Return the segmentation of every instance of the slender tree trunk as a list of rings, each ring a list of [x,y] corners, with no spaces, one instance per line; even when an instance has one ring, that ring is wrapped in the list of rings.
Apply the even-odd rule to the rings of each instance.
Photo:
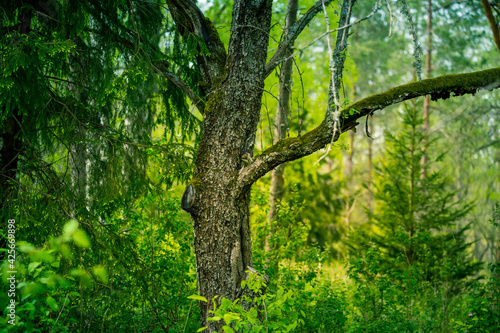
[[[288,116],[290,112],[290,92],[292,88],[292,79],[293,59],[291,58],[284,61],[281,68],[279,82],[279,98],[274,127],[274,143],[286,137],[290,127],[288,123]],[[267,216],[269,223],[276,218],[277,210],[277,203],[281,201],[283,197],[284,181],[284,172],[285,164],[281,164],[272,171],[270,189],[270,209]],[[285,29],[284,34],[287,35],[291,27],[296,21],[298,6],[298,0],[290,0],[287,9]],[[272,250],[269,241],[274,231],[272,231],[266,241],[266,251]],[[291,56],[293,44],[291,44],[287,56]]]
[[[22,119],[15,109],[12,116],[7,118],[4,122],[3,131],[1,135],[2,143],[0,151],[1,156],[0,167],[0,189],[1,193],[0,195],[2,207],[6,207],[4,205],[11,193],[12,189],[11,182],[16,180],[17,168],[21,146],[20,132],[21,130],[20,124]]]
[[[481,0],[482,5],[491,28],[493,36],[493,39],[498,50],[500,51],[500,34],[498,24],[495,19],[491,9],[491,7],[488,1],[489,0]]]
[[[353,171],[353,157],[355,153],[354,143],[355,141],[355,131],[354,129],[349,131],[349,137],[350,149],[348,153],[347,168],[347,176],[349,177],[352,175]],[[359,27],[357,24],[354,28],[353,44],[353,48],[358,42],[359,35],[358,33]],[[353,85],[353,103],[356,102],[357,98],[357,83],[356,81]]]
[[[86,131],[83,126],[79,126],[76,130],[76,138],[78,142],[74,145],[72,153],[72,162],[71,175],[73,186],[75,190],[75,205],[74,209],[78,210],[79,209],[86,207],[87,195],[87,182],[88,178],[87,165],[87,150],[85,142]],[[78,213],[74,211],[75,215]]]
[[[431,64],[432,42],[432,0],[428,0],[427,13],[427,43],[426,66],[426,77],[430,79],[432,69]],[[427,94],[424,99],[424,106],[423,125],[422,130],[426,133],[429,129],[430,125],[429,121],[430,113],[430,102],[431,96]],[[428,156],[424,153],[421,160],[421,178],[427,178],[427,172]],[[426,144],[424,141],[424,150]]]
[[[355,134],[354,130],[350,130],[349,133],[349,149],[347,159],[346,172],[346,176],[348,177],[352,176],[353,172],[353,159],[355,151],[354,147],[355,139]]]
[[[367,137],[368,142],[367,167],[367,173],[366,184],[368,189],[367,194],[367,206],[369,211],[371,212],[372,210],[372,200],[371,187],[373,175],[373,141],[371,138]],[[373,129],[374,123],[373,119],[371,123]]]

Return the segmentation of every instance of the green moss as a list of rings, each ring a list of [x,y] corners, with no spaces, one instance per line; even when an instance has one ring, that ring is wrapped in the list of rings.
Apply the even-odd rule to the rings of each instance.
[[[201,179],[197,177],[193,178],[192,178],[190,182],[195,189],[200,189],[202,187],[203,183]]]
[[[288,137],[290,138],[285,138],[280,140],[275,144],[269,148],[264,151],[261,155],[261,156],[266,155],[268,155],[274,152],[281,151],[285,149],[288,149],[292,144],[296,143],[300,143],[300,138],[294,137]]]
[[[441,76],[437,78],[424,80],[421,82],[415,82],[393,88],[383,93],[372,95],[354,104],[342,111],[342,115],[349,115],[349,110],[354,109],[361,112],[355,115],[347,117],[356,119],[375,109],[381,109],[387,106],[406,100],[429,94],[432,100],[446,99],[452,96],[458,96],[466,94],[474,94],[479,88],[483,88],[500,80],[500,68],[464,74],[449,75]]]
[[[218,68],[218,72],[224,77],[226,73],[226,65],[227,53],[224,45],[220,39],[218,32],[215,26],[209,18],[205,18],[206,27],[208,32],[210,36],[210,43],[212,44],[210,48],[211,53],[210,56],[211,60],[215,60]]]
[[[222,89],[217,89],[209,98],[205,106],[204,113],[207,114],[213,112],[222,102],[223,97],[224,99],[224,94]]]

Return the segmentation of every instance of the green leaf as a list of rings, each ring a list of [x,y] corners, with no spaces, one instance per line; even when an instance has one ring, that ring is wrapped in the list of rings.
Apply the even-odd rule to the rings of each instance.
[[[77,246],[84,248],[86,248],[90,247],[90,241],[88,237],[84,231],[80,229],[79,229],[75,231],[73,235],[73,240]]]
[[[240,319],[240,316],[237,314],[229,312],[229,313],[224,314],[223,318],[227,325],[234,321]]]
[[[222,318],[219,316],[215,316],[207,318],[207,321],[220,321]]]
[[[47,304],[53,311],[57,311],[58,309],[58,305],[56,301],[53,297],[49,296],[46,298],[46,302]]]
[[[205,302],[209,302],[208,301],[205,297],[197,295],[190,295],[189,297],[188,295],[188,299],[192,299]]]
[[[30,262],[28,266],[28,272],[31,273],[42,263],[40,262]]]
[[[201,332],[207,329],[209,327],[206,326],[201,328],[200,328],[195,332]]]
[[[94,273],[100,281],[106,284],[108,283],[109,277],[108,279],[108,274],[106,268],[101,265],[98,265],[92,268]]]
[[[234,333],[234,330],[230,327],[226,325],[222,327],[225,333]]]
[[[64,225],[63,230],[63,236],[64,240],[68,241],[72,238],[71,237],[75,232],[78,228],[78,223],[76,220],[72,219]]]

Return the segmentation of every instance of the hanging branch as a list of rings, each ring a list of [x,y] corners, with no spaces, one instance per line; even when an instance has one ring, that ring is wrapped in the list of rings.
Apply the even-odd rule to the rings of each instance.
[[[316,164],[327,156],[336,137],[339,133],[340,115],[340,105],[338,101],[340,96],[340,89],[342,81],[343,71],[346,55],[349,27],[347,27],[337,34],[337,39],[335,49],[333,52],[331,44],[329,35],[327,41],[330,63],[330,70],[331,74],[328,98],[328,105],[325,118],[327,122],[333,122],[333,130],[330,144],[325,153],[314,163]],[[344,0],[342,4],[339,22],[339,26],[344,26],[349,23],[351,15],[352,6],[356,1]],[[323,4],[323,8],[327,29],[329,32],[329,20],[325,5]]]

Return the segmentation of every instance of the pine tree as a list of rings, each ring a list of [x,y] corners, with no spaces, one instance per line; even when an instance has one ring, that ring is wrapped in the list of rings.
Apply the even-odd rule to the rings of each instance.
[[[404,270],[411,267],[419,273],[421,279],[429,281],[449,281],[454,285],[459,281],[476,273],[481,263],[472,261],[468,254],[469,244],[466,240],[466,233],[469,226],[462,222],[472,207],[471,203],[456,199],[456,192],[449,190],[450,181],[439,167],[440,155],[433,150],[436,139],[427,137],[427,133],[422,130],[422,117],[415,108],[406,107],[402,115],[402,131],[396,135],[386,132],[386,147],[384,156],[378,164],[374,180],[373,196],[375,205],[374,213],[369,213],[369,231],[356,231],[352,238],[364,244],[371,243],[379,248],[382,260],[381,264],[388,270]],[[420,160],[425,153],[429,157],[426,177],[422,177]]]

